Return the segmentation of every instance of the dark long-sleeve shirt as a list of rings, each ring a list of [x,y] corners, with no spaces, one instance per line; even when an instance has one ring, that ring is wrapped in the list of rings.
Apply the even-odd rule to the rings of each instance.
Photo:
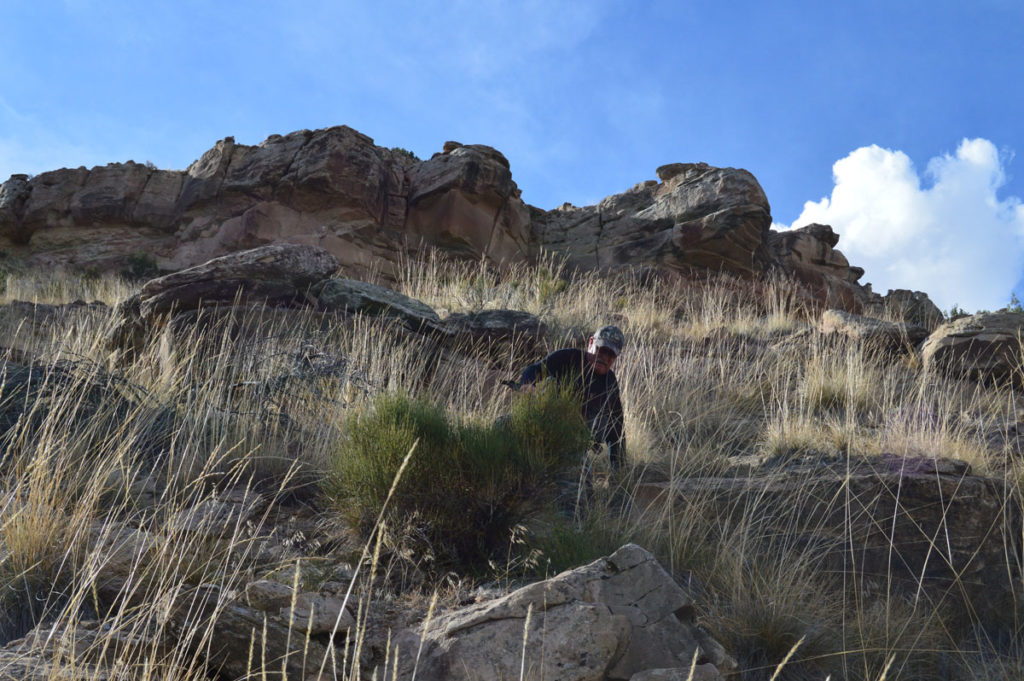
[[[592,363],[588,362],[584,350],[568,348],[554,351],[538,362],[528,366],[523,370],[520,380],[521,384],[533,384],[546,378],[564,381],[579,392],[582,402],[582,412],[596,440],[609,444],[613,467],[617,467],[624,440],[623,410],[619,388],[614,372],[610,370],[602,376],[594,372]]]

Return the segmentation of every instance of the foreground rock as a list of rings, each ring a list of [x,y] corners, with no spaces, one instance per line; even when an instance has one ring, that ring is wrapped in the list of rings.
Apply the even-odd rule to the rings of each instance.
[[[988,380],[1021,382],[1024,377],[1021,373],[1022,357],[1022,335],[1024,331],[1024,313],[1003,311],[991,313],[983,313],[954,320],[939,327],[928,337],[922,347],[922,355],[926,369],[941,371],[955,377]]]
[[[646,550],[628,544],[606,558],[516,591],[503,598],[442,615],[422,627],[413,628],[397,638],[400,657],[399,678],[410,678],[415,668],[416,678],[431,681],[488,678],[519,678],[524,658],[527,678],[545,678],[563,681],[601,681],[607,679],[629,679],[646,670],[689,667],[695,656],[707,678],[721,678],[720,672],[731,672],[735,664],[712,638],[695,626],[692,600]]]
[[[696,658],[703,679],[718,679],[735,669],[735,663],[711,637],[695,625],[692,600],[647,551],[635,545],[626,545],[607,558],[528,586],[497,599],[442,614],[423,624],[394,634],[386,668],[375,670],[378,678],[437,680],[518,678],[526,641],[526,677],[579,681],[626,680],[644,671],[689,668]],[[333,678],[346,672],[341,667],[358,634],[354,603],[334,593],[295,592],[290,582],[261,579],[230,591],[211,584],[179,584],[161,597],[161,638],[145,642],[154,649],[177,649],[199,652],[208,666],[231,678],[243,678],[256,660],[267,660],[272,669],[285,669],[296,678]],[[157,597],[142,588],[158,552],[154,535],[122,524],[98,524],[93,533],[109,558],[95,588],[105,603]],[[23,641],[12,647],[30,651]]]

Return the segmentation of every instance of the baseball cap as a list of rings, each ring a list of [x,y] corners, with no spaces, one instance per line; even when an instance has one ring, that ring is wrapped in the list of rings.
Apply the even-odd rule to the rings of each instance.
[[[606,347],[611,350],[617,355],[621,353],[621,350],[625,342],[623,333],[617,326],[603,326],[595,332],[593,338],[595,347]]]

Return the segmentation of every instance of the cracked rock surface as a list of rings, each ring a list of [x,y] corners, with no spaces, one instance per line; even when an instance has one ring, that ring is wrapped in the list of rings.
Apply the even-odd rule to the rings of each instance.
[[[534,583],[498,599],[445,614],[430,621],[425,631],[421,624],[398,636],[399,678],[410,678],[415,667],[417,679],[517,678],[525,659],[527,678],[554,678],[570,681],[627,679],[644,670],[687,667],[696,653],[699,662],[727,674],[734,664],[719,644],[694,624],[691,599],[647,550],[630,543],[608,557],[541,582]]]

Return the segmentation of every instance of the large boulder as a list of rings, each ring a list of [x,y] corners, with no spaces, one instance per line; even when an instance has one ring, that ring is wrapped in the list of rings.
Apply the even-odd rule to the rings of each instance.
[[[608,557],[541,582],[526,586],[500,599],[471,606],[432,619],[426,626],[413,627],[397,637],[400,679],[411,678],[413,670],[422,681],[518,678],[525,658],[527,678],[547,678],[565,681],[603,681],[607,679],[628,679],[645,670],[689,666],[696,655],[699,664],[708,664],[724,672],[732,671],[733,663],[719,644],[694,624],[694,608],[689,596],[645,549],[630,543]]]
[[[362,314],[385,319],[393,319],[413,331],[427,331],[446,332],[437,313],[430,307],[424,303],[382,286],[345,278],[333,278],[321,282],[313,288],[312,294],[316,296],[319,306],[329,311],[350,314]]]
[[[283,244],[269,245],[216,258],[197,266],[148,281],[139,292],[141,313],[145,319],[175,311],[185,311],[204,305],[232,303],[240,298],[246,302],[265,302],[272,305],[305,302],[305,296],[313,285],[327,278],[338,269],[338,261],[330,253],[318,247]]]
[[[1004,311],[990,313],[982,313],[957,319],[940,326],[927,338],[922,347],[922,355],[926,369],[940,371],[956,377],[1002,381],[1012,380],[1021,383],[1022,349],[1022,335],[1024,331],[1024,313]]]
[[[172,315],[185,313],[204,307],[231,306],[237,303],[278,306],[308,305],[312,299],[310,289],[317,283],[330,277],[338,268],[338,260],[320,247],[281,243],[269,245],[216,258],[203,264],[146,282],[138,293],[120,304],[118,310],[119,317],[108,338],[114,347],[136,349],[144,343],[148,332]]]
[[[661,167],[657,171],[662,182],[650,181],[641,183],[624,193],[607,197],[596,205],[579,208],[568,204],[554,210],[537,214],[533,222],[539,247],[566,255],[572,265],[585,268],[616,268],[626,266],[643,266],[673,269],[701,268],[750,276],[764,271],[769,261],[765,243],[771,221],[769,202],[757,180],[746,170],[712,167],[704,163],[688,164],[679,163]]]
[[[829,309],[822,314],[819,326],[820,331],[826,335],[844,336],[871,348],[887,351],[912,350],[929,335],[927,330],[923,327],[902,322],[898,323],[859,315],[841,310]]]

